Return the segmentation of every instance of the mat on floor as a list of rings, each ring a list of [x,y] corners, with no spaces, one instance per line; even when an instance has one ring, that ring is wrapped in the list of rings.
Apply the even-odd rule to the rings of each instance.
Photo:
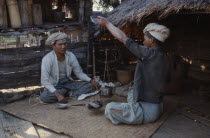
[[[40,104],[33,106],[29,104],[28,100],[29,99],[17,102],[1,107],[2,110],[22,119],[23,119],[50,129],[57,132],[61,132],[69,135],[73,137],[101,138],[104,137],[118,137],[122,138],[133,137],[139,138],[140,137],[149,137],[158,129],[175,107],[175,103],[170,100],[166,100],[165,112],[160,118],[160,119],[153,123],[146,124],[140,125],[113,125],[104,115],[104,108],[99,111],[95,112],[88,110],[86,106],[71,106],[67,109],[57,109],[54,104],[48,104],[46,105]],[[112,98],[103,98],[104,105],[105,104],[112,101],[119,101],[121,102],[126,100],[120,97],[113,96]],[[71,100],[68,102],[71,104],[80,104],[87,103],[94,100],[98,100],[97,97],[92,98],[81,101]]]

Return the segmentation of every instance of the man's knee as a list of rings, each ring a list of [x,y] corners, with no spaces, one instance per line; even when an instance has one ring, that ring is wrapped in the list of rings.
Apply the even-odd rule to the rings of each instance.
[[[49,92],[45,91],[41,93],[40,97],[39,97],[42,102],[47,103],[53,103],[57,102],[57,98],[50,93],[51,94],[46,94]]]
[[[89,93],[95,91],[96,89],[92,83],[88,82],[86,82],[85,86],[84,84],[82,88],[85,89],[86,92],[84,93]]]
[[[88,84],[87,82],[87,87],[93,91],[97,90],[96,89],[93,84],[89,82]]]
[[[112,113],[111,112],[111,110],[113,107],[112,103],[108,103],[105,108],[105,115]]]
[[[41,93],[40,97],[39,97],[42,102],[47,103],[47,99],[48,97],[42,93]]]

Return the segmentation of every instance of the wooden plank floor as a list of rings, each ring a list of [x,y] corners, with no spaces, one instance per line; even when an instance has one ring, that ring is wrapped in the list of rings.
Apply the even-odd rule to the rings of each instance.
[[[37,131],[37,133],[38,133],[40,138],[69,138],[71,137],[64,134],[60,134],[48,129],[42,127],[37,125],[34,125],[34,126]]]
[[[31,123],[27,121],[22,120],[12,116],[2,111],[0,111],[0,136],[1,138],[14,137],[18,137],[31,138],[35,138],[39,137],[32,123]]]
[[[210,136],[210,127],[197,121],[191,119],[186,116],[183,115],[178,112],[174,112],[163,124],[153,135],[151,138],[209,138]]]
[[[22,138],[67,138],[71,137],[64,134],[60,134],[45,128],[41,127],[37,125],[34,125],[30,122],[22,120],[0,110],[0,138],[17,138],[15,137]]]
[[[210,138],[210,122],[209,118],[210,114],[210,102],[201,102],[199,98],[191,95],[182,95],[181,97],[180,95],[179,105],[180,105],[177,109],[163,124],[153,135],[152,138],[171,138],[169,137],[178,138]]]

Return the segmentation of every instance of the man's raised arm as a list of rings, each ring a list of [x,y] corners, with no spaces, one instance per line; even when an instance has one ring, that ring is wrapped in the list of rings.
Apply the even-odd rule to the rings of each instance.
[[[125,44],[126,44],[127,37],[125,33],[118,28],[116,27],[105,18],[100,16],[98,16],[98,23],[102,26],[106,27],[111,33],[111,34],[121,42]]]

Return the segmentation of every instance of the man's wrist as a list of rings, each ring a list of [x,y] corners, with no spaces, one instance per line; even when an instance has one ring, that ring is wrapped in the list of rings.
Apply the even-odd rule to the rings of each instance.
[[[108,20],[107,23],[104,25],[107,27],[111,24]]]

